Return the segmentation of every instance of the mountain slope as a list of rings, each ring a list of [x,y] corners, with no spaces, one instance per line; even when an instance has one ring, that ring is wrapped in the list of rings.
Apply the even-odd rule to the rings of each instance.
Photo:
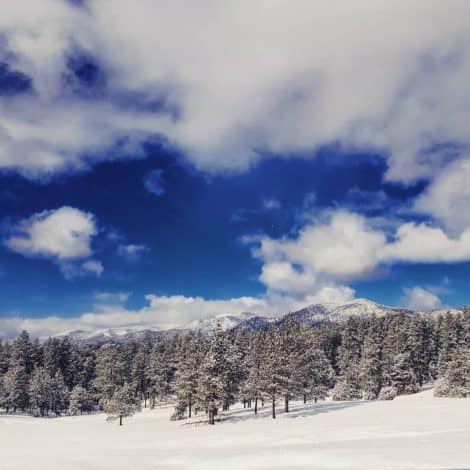
[[[374,316],[381,317],[390,314],[404,313],[411,314],[416,312],[411,310],[385,306],[376,303],[367,299],[363,299],[359,298],[354,300],[342,303],[324,303],[311,305],[305,308],[289,314],[289,316],[293,318],[301,324],[312,324],[324,321],[341,322],[345,321],[351,317],[360,317],[362,318]]]
[[[344,303],[334,302],[313,304],[297,311],[291,312],[280,318],[270,317],[248,312],[244,312],[237,314],[222,314],[214,317],[194,321],[182,327],[169,330],[161,330],[157,328],[140,327],[122,328],[111,328],[92,331],[77,330],[65,333],[59,336],[68,336],[73,341],[77,343],[98,345],[112,342],[117,343],[123,343],[137,340],[146,335],[153,339],[161,337],[168,337],[193,331],[198,331],[205,336],[210,335],[218,325],[225,331],[246,329],[251,330],[259,330],[264,329],[271,325],[282,322],[285,318],[290,317],[304,325],[312,325],[327,321],[332,322],[345,322],[349,317],[365,318],[373,316],[381,317],[390,314],[421,314],[422,312],[381,305],[367,299],[358,298]],[[454,308],[452,309],[442,309],[427,313],[426,315],[438,316],[447,312],[458,313],[463,309]]]

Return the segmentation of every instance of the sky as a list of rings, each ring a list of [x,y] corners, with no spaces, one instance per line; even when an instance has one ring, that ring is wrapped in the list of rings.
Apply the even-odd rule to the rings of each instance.
[[[364,297],[383,304],[427,310],[468,304],[470,262],[470,5],[466,0],[393,2],[378,0],[335,1],[227,0],[178,1],[140,0],[19,0],[3,5],[0,24],[0,337],[12,337],[24,327],[39,338],[76,329],[144,327],[171,328],[219,314],[244,312],[277,315],[318,302],[342,302]]]

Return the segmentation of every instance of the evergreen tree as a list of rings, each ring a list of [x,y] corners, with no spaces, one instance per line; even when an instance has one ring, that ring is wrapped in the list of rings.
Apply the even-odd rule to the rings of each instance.
[[[310,398],[316,402],[320,399],[325,399],[328,388],[334,376],[334,372],[329,361],[326,357],[324,351],[317,345],[310,332],[304,331],[302,337],[301,348],[296,362],[294,368],[296,372],[296,376],[300,384],[300,391],[303,397],[304,403]]]
[[[262,332],[255,332],[252,337],[250,342],[245,360],[247,373],[243,382],[240,388],[240,395],[243,400],[248,403],[252,400],[254,400],[254,413],[257,414],[258,410],[258,403],[263,395],[263,378],[264,354],[263,346],[265,334],[262,330]]]
[[[152,344],[149,335],[146,333],[137,346],[137,351],[132,361],[131,370],[131,378],[134,390],[141,401],[144,401],[144,406],[147,406],[149,383],[147,372],[149,365],[150,354],[152,349]]]
[[[92,407],[92,400],[90,395],[88,391],[80,385],[76,385],[72,390],[70,394],[69,401],[68,414],[73,415],[83,414],[83,412],[91,411]]]
[[[150,404],[152,408],[155,406],[157,400],[164,400],[171,394],[172,390],[171,383],[173,370],[166,344],[162,341],[157,341],[152,350],[146,371],[146,377],[148,381],[148,386],[150,393]]]
[[[35,353],[28,332],[24,330],[13,342],[11,352],[10,364],[14,367],[22,367],[28,377],[32,372],[35,364],[34,359]]]
[[[383,380],[382,371],[383,366],[382,359],[382,336],[379,324],[376,318],[371,318],[364,340],[361,358],[359,365],[359,377],[363,394],[363,398],[368,399],[373,399],[377,398],[382,387]]]
[[[52,379],[45,368],[41,367],[37,367],[33,372],[29,385],[29,391],[30,401],[32,408],[38,410],[41,416],[45,416],[53,406],[53,402],[54,384]]]
[[[200,368],[202,360],[204,356],[204,349],[202,339],[194,334],[190,333],[185,338],[185,346],[181,348],[177,360],[177,366],[175,386],[177,402],[175,408],[175,413],[174,418],[179,419],[183,417],[187,409],[188,411],[188,417],[191,418],[194,404],[198,389],[198,384],[200,376]]]
[[[141,405],[139,400],[135,396],[135,394],[131,386],[127,382],[117,388],[115,388],[111,397],[104,400],[103,409],[108,416],[108,420],[119,419],[119,425],[122,426],[122,419],[125,417],[129,417],[135,414],[135,412],[140,411]]]
[[[267,398],[271,400],[272,412],[272,418],[276,419],[276,398],[280,395],[284,388],[285,384],[285,356],[279,353],[282,351],[282,342],[279,335],[275,329],[271,329],[266,336],[265,341],[262,375],[262,383],[263,395]]]
[[[51,409],[58,415],[68,408],[69,402],[69,397],[70,393],[68,388],[65,383],[64,379],[61,372],[57,371],[55,375],[51,379],[52,388],[51,399]]]
[[[391,385],[396,389],[398,394],[411,393],[415,393],[418,389],[418,381],[412,363],[412,359],[410,353],[406,352],[404,353],[400,353],[395,356],[393,367],[391,373]]]
[[[219,408],[226,406],[228,384],[226,382],[230,366],[230,362],[226,361],[227,355],[227,343],[226,338],[220,327],[218,327],[211,338],[210,345],[201,365],[197,389],[196,402],[198,409],[206,410],[208,414],[208,423],[213,425]]]
[[[115,390],[124,384],[125,370],[125,365],[119,349],[116,345],[107,345],[102,347],[97,351],[96,360],[95,377],[93,381],[93,385],[97,391],[99,397],[103,400],[109,400],[113,395]]]
[[[3,378],[4,394],[4,406],[8,412],[11,409],[14,413],[18,409],[25,411],[29,406],[28,383],[29,382],[25,367],[21,365],[17,365],[15,366],[10,366],[9,370],[6,372]]]
[[[342,333],[341,340],[341,344],[338,350],[338,364],[340,371],[340,375],[333,391],[332,398],[335,400],[354,400],[362,398],[362,393],[360,377],[360,361],[362,354],[362,344],[363,338],[361,325],[360,321],[354,318],[349,318]]]

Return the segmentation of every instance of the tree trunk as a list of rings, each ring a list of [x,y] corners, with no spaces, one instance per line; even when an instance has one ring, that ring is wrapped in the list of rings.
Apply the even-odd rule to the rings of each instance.
[[[276,418],[275,401],[275,396],[273,396],[272,399],[272,418],[274,419]]]
[[[246,403],[247,405],[245,398],[243,401],[243,407],[246,408]]]
[[[307,398],[305,392],[303,395],[303,403],[306,404]]]
[[[287,395],[285,395],[285,412],[288,413],[289,411],[289,399]]]
[[[258,404],[258,399],[256,396],[255,398],[254,413],[257,414]]]
[[[215,424],[215,413],[213,408],[212,407],[209,411],[208,416],[209,414],[208,424],[213,425]]]
[[[189,401],[188,406],[189,411],[188,415],[190,419],[192,415],[192,402],[191,397],[189,397]]]
[[[251,405],[251,399],[249,399],[248,402],[248,408],[249,408],[253,407]]]
[[[122,426],[122,415],[119,415],[119,425]]]

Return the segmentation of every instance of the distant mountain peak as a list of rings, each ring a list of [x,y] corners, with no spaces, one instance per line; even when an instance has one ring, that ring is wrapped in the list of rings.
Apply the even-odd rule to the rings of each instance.
[[[198,331],[204,335],[210,335],[218,325],[225,331],[246,329],[251,330],[261,330],[280,322],[287,317],[292,318],[302,324],[311,325],[327,321],[342,323],[352,317],[361,318],[367,318],[373,316],[381,317],[386,315],[399,313],[412,314],[423,313],[407,309],[382,305],[365,298],[358,298],[343,302],[328,302],[312,304],[297,311],[291,312],[279,318],[271,317],[250,312],[230,313],[224,313],[211,317],[192,321],[183,327],[166,330],[156,328],[135,326],[116,328],[108,328],[91,331],[81,330],[74,330],[57,336],[68,336],[73,342],[98,345],[112,342],[121,343],[137,340],[148,334],[151,338],[168,337],[178,334],[184,334],[190,331]],[[462,309],[443,309],[430,312],[430,315],[439,315],[447,312],[456,313]]]

